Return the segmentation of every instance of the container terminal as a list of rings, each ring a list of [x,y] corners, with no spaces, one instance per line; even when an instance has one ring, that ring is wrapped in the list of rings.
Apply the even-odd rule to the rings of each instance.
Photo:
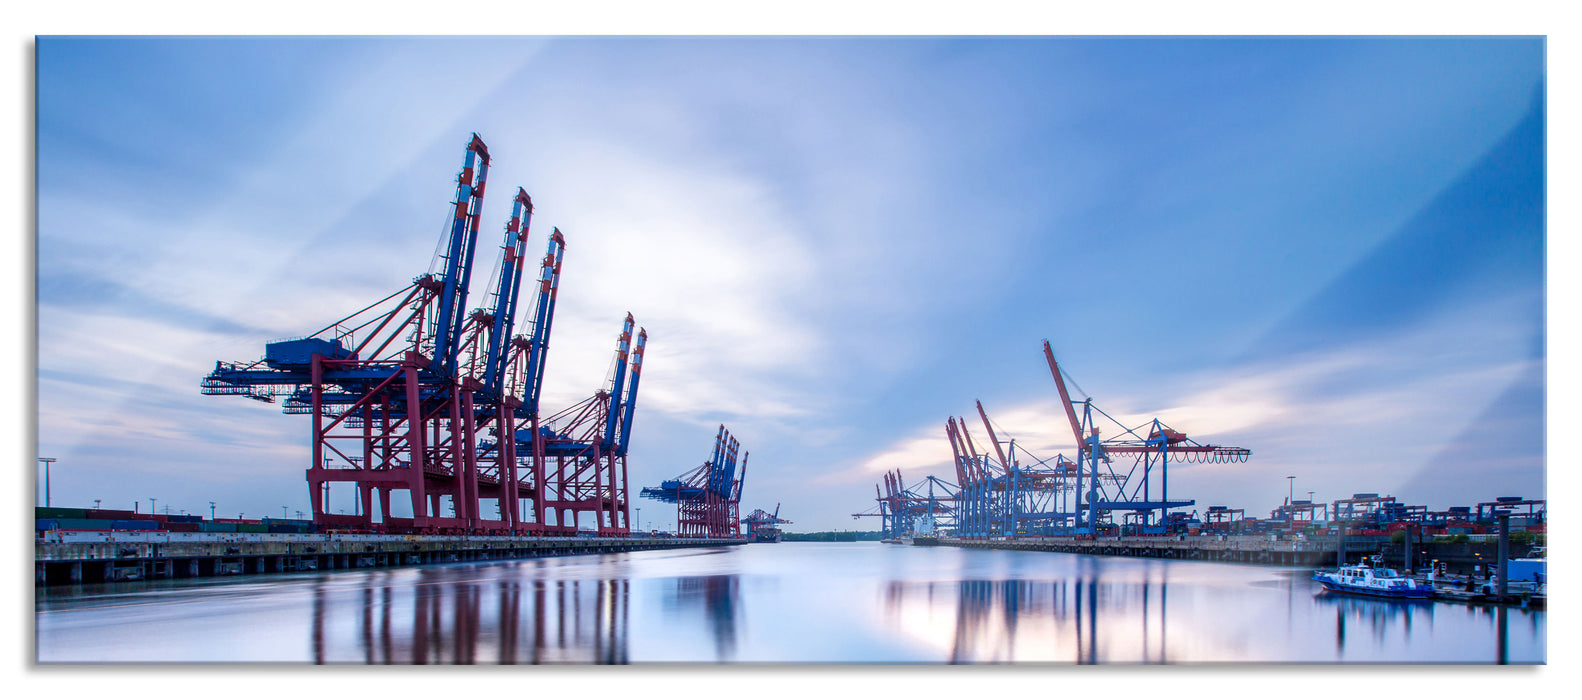
[[[533,203],[525,188],[517,188],[483,306],[468,310],[468,294],[492,155],[476,132],[467,144],[435,258],[410,284],[310,334],[266,343],[260,360],[218,363],[200,382],[200,393],[280,404],[285,414],[308,415],[311,456],[304,472],[312,515],[307,519],[205,520],[195,516],[49,507],[46,463],[46,504],[35,515],[37,581],[45,583],[253,573],[743,543],[739,505],[747,460],[739,443],[721,424],[711,460],[642,494],[677,507],[678,536],[641,534],[631,523],[627,460],[648,334],[628,312],[623,320],[609,377],[587,398],[555,411],[540,405],[568,236],[552,228],[535,282],[523,288]],[[352,491],[353,513],[331,512],[331,497]],[[520,327],[516,318],[524,290],[529,301]]]
[[[1043,353],[1077,448],[1076,457],[1035,455],[996,427],[980,400],[975,406],[986,440],[979,443],[963,417],[949,416],[944,427],[957,479],[953,482],[930,475],[908,486],[898,469],[884,474],[876,488],[873,508],[852,517],[878,517],[883,541],[900,544],[1147,557],[1314,567],[1387,562],[1434,585],[1438,598],[1541,605],[1545,595],[1544,539],[1547,525],[1546,501],[1513,496],[1437,511],[1377,493],[1357,493],[1328,503],[1294,499],[1294,491],[1266,518],[1248,517],[1245,509],[1214,505],[1199,509],[1195,500],[1169,496],[1169,464],[1247,462],[1253,452],[1247,448],[1199,443],[1156,418],[1138,425],[1124,425],[1087,398],[1074,399],[1070,388],[1075,386],[1045,339]]]

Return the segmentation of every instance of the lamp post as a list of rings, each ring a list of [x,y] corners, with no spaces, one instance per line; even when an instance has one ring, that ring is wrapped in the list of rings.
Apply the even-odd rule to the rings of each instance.
[[[211,523],[215,518],[215,513],[216,503],[213,501],[208,501],[211,508],[211,519],[210,517]]]
[[[38,461],[44,464],[46,480],[46,507],[51,507],[49,470],[50,464],[59,460],[57,458],[49,457],[38,457]]]
[[[637,531],[641,532],[641,522],[640,515],[641,509],[636,507],[635,512],[636,510]]]
[[[150,515],[156,515],[157,499],[152,497],[149,499],[151,502],[151,506]]]
[[[1288,507],[1288,521],[1294,521],[1294,476],[1287,476],[1289,489],[1288,494],[1288,499],[1287,503]]]

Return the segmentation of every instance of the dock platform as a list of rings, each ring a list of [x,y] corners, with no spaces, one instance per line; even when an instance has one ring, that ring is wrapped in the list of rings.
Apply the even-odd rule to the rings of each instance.
[[[56,533],[35,543],[35,584],[44,585],[297,572],[414,565],[444,562],[520,559],[553,556],[740,545],[745,539],[618,537],[532,537],[222,533],[117,533]]]
[[[991,549],[1021,551],[1034,551],[1261,564],[1281,566],[1315,566],[1335,565],[1336,546],[1333,538],[1316,538],[1305,540],[1271,539],[1267,536],[1225,536],[1211,535],[1175,537],[1021,537],[1013,539],[972,539],[917,537],[912,544],[920,546],[948,546],[972,549]],[[1379,553],[1382,541],[1348,537],[1344,547],[1348,560]]]

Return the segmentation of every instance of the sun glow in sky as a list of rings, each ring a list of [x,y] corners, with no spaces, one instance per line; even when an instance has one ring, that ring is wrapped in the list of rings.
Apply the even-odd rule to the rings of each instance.
[[[198,380],[218,361],[256,360],[268,340],[308,333],[402,287],[429,267],[467,138],[478,131],[494,155],[469,305],[478,306],[515,186],[525,187],[537,205],[527,250],[536,261],[553,226],[568,238],[544,403],[558,409],[600,388],[626,311],[650,334],[629,463],[634,493],[704,462],[721,422],[752,452],[742,509],[781,507],[793,530],[879,527],[848,516],[872,508],[872,485],[886,469],[955,479],[942,425],[981,399],[1002,436],[1046,457],[1075,454],[1039,344],[1049,338],[1065,368],[1107,412],[1138,424],[1156,416],[1199,441],[1252,448],[1247,464],[1172,466],[1170,495],[1265,514],[1294,489],[1322,501],[1375,491],[1436,509],[1508,496],[1545,497],[1545,41],[1541,38],[408,38],[42,38],[38,39],[38,454],[55,456],[54,503],[126,508],[150,498],[190,512],[259,515],[307,509],[308,421],[269,405],[198,394]],[[665,505],[636,499],[646,525],[674,523]]]

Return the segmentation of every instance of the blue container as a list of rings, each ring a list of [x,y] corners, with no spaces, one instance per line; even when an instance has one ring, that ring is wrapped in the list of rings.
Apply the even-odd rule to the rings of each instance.
[[[119,530],[132,530],[149,531],[158,530],[160,523],[155,521],[143,520],[116,520],[110,522],[112,529]]]
[[[57,529],[68,530],[88,530],[105,529],[106,525],[106,521],[93,519],[79,518],[56,518]]]
[[[35,520],[35,531],[50,530],[58,529],[58,523],[56,519],[50,518],[40,518]]]
[[[351,354],[338,340],[326,340],[318,338],[303,338],[305,339],[283,341],[266,344],[265,363],[275,369],[311,367],[312,354],[319,354],[328,359],[344,359]]]
[[[203,522],[199,524],[199,532],[218,532],[233,533],[237,532],[237,524],[233,523],[221,523]]]

